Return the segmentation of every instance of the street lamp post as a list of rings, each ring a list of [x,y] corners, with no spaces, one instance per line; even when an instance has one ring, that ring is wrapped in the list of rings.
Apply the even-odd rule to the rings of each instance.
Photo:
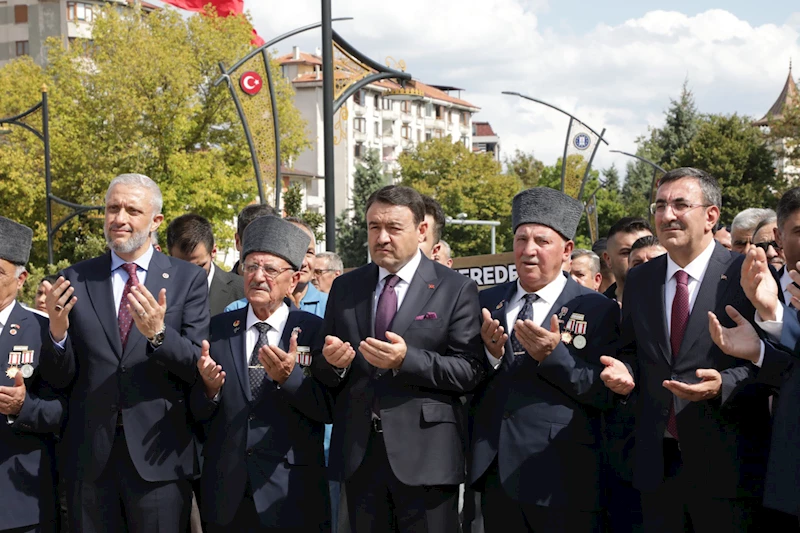
[[[467,215],[462,213],[454,219],[451,217],[446,217],[446,224],[465,225],[490,226],[491,232],[491,254],[496,254],[496,228],[502,224],[498,221],[482,220],[474,220],[466,219]]]

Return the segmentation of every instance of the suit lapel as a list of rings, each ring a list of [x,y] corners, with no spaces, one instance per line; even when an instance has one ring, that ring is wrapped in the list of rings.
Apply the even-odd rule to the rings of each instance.
[[[413,321],[418,312],[423,310],[425,306],[435,291],[438,285],[438,281],[432,261],[422,255],[421,261],[405,295],[402,303],[391,323],[390,331],[402,336]]]
[[[113,291],[110,252],[97,258],[97,265],[92,265],[86,284],[88,294],[95,312],[96,313],[110,344],[118,358],[122,357],[122,345],[119,333],[119,325],[115,302],[113,300]],[[137,328],[133,324],[131,334]]]
[[[228,338],[230,351],[233,362],[234,371],[237,376],[241,387],[247,399],[252,402],[252,396],[250,388],[248,366],[250,354],[246,353],[246,337],[247,327],[246,322],[249,305],[245,307],[230,313],[230,327],[231,331]]]
[[[378,281],[378,268],[376,264],[372,263],[366,267],[363,283],[360,283],[354,292],[353,296],[355,303],[354,307],[359,334],[359,338],[362,339],[373,336],[372,316],[373,312],[372,306],[375,288]]]
[[[513,359],[513,349],[510,338],[511,332],[506,318],[507,308],[511,304],[517,289],[518,284],[515,280],[514,282],[508,282],[503,298],[494,308],[490,310],[492,318],[498,320],[503,329],[509,336],[505,345],[505,352],[506,356],[502,357],[501,362],[501,366],[509,370]]]
[[[170,260],[162,253],[154,251],[148,269],[144,285],[157,301],[162,288],[166,288],[168,296],[167,303],[169,307],[169,297],[171,285],[170,277],[173,269]],[[125,359],[130,353],[134,351],[139,344],[144,341],[144,337],[134,323],[130,331],[125,349],[122,358]]]
[[[672,358],[671,345],[669,341],[669,333],[665,311],[665,283],[667,263],[667,255],[665,254],[653,261],[660,261],[663,265],[654,269],[655,277],[649,284],[655,288],[656,300],[650,304],[645,304],[642,311],[647,318],[647,324],[659,325],[654,329],[658,333],[656,338],[649,340],[657,344],[658,350],[669,365],[672,365]],[[623,308],[626,303],[623,299]]]
[[[546,316],[544,318],[540,326],[548,330],[550,329],[550,320],[553,314],[558,315],[562,307],[565,307],[567,303],[580,295],[580,285],[568,276],[566,285]]]
[[[708,312],[716,309],[719,302],[729,287],[728,279],[725,273],[732,259],[732,254],[719,244],[716,244],[696,297],[681,344],[678,356],[679,358],[685,356],[689,349],[701,335],[708,332]]]

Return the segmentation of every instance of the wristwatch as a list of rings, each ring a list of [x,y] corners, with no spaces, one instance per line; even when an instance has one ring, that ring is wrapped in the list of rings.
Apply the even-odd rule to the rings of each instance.
[[[160,347],[164,340],[166,327],[165,323],[160,330],[151,338],[147,338],[148,341],[154,349]]]

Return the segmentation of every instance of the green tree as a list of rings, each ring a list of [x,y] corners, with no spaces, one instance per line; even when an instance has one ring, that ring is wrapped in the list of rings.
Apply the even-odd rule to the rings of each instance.
[[[403,185],[409,186],[436,199],[442,206],[447,216],[454,217],[464,212],[472,219],[501,221],[501,226],[496,229],[496,249],[498,253],[512,249],[511,206],[513,197],[521,188],[517,176],[503,175],[500,163],[494,160],[491,154],[476,154],[460,143],[454,143],[449,137],[441,139],[432,139],[402,153],[399,158]],[[455,256],[469,256],[491,253],[490,227],[483,226],[445,224],[444,238],[450,245]]]
[[[324,216],[320,213],[308,211],[302,209],[303,197],[303,188],[301,184],[296,182],[291,184],[287,190],[283,193],[284,210],[287,217],[296,217],[302,220],[312,228],[317,241],[324,239],[324,232],[321,228],[324,221]]]
[[[786,186],[784,179],[776,173],[773,164],[773,153],[768,149],[767,141],[760,131],[752,125],[752,118],[734,114],[732,115],[705,115],[697,132],[689,144],[678,151],[676,155],[676,166],[690,166],[706,170],[719,181],[722,191],[722,220],[730,222],[739,211],[751,207],[776,207],[779,192]]]
[[[233,229],[228,222],[257,195],[253,172],[243,132],[227,87],[211,85],[219,75],[218,63],[231,64],[250,50],[251,26],[245,17],[183,16],[173,10],[160,10],[140,17],[136,10],[107,8],[95,14],[91,46],[73,43],[66,49],[58,39],[49,40],[48,64],[43,70],[27,58],[14,59],[0,70],[0,116],[14,115],[39,101],[41,85],[46,83],[49,93],[53,191],[60,198],[79,204],[102,205],[105,190],[112,177],[123,172],[140,172],[153,178],[162,188],[166,221],[186,212],[200,213],[212,222],[218,243],[223,247],[232,239]],[[20,128],[0,140],[0,207],[4,215],[31,226],[35,231],[32,263],[41,265],[46,259],[46,244],[42,142]],[[56,256],[73,262],[95,254],[104,247],[101,218],[97,212],[76,218],[65,225],[55,238]],[[291,98],[292,88],[273,61],[281,125],[282,157],[289,160],[308,146],[304,123]],[[255,135],[262,135],[272,124],[264,111],[249,120]],[[248,109],[269,98],[264,90],[256,97],[241,96]],[[54,220],[60,220],[67,212],[59,206],[54,209]],[[270,190],[269,172],[265,172],[265,188]],[[267,164],[271,152],[260,152]]]
[[[542,174],[544,168],[544,164],[536,158],[533,153],[526,153],[516,149],[513,156],[510,157],[506,156],[504,161],[509,175],[516,176],[524,189],[536,187]]]
[[[700,123],[700,119],[695,104],[693,95],[688,86],[688,80],[685,80],[678,100],[670,99],[670,106],[665,112],[665,125],[661,128],[653,130],[653,141],[661,155],[658,161],[659,165],[668,168],[674,168],[677,153],[691,142],[698,130]]]
[[[355,167],[351,210],[342,212],[337,221],[336,248],[346,268],[360,266],[367,262],[368,251],[367,244],[366,204],[370,195],[386,184],[382,163],[377,150],[373,149],[368,151],[363,159],[363,163],[358,162]]]

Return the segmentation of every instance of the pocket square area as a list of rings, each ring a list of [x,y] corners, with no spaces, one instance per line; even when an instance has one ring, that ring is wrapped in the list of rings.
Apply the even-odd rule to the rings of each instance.
[[[428,312],[424,314],[416,316],[415,319],[417,321],[435,319],[439,318],[435,312]]]

